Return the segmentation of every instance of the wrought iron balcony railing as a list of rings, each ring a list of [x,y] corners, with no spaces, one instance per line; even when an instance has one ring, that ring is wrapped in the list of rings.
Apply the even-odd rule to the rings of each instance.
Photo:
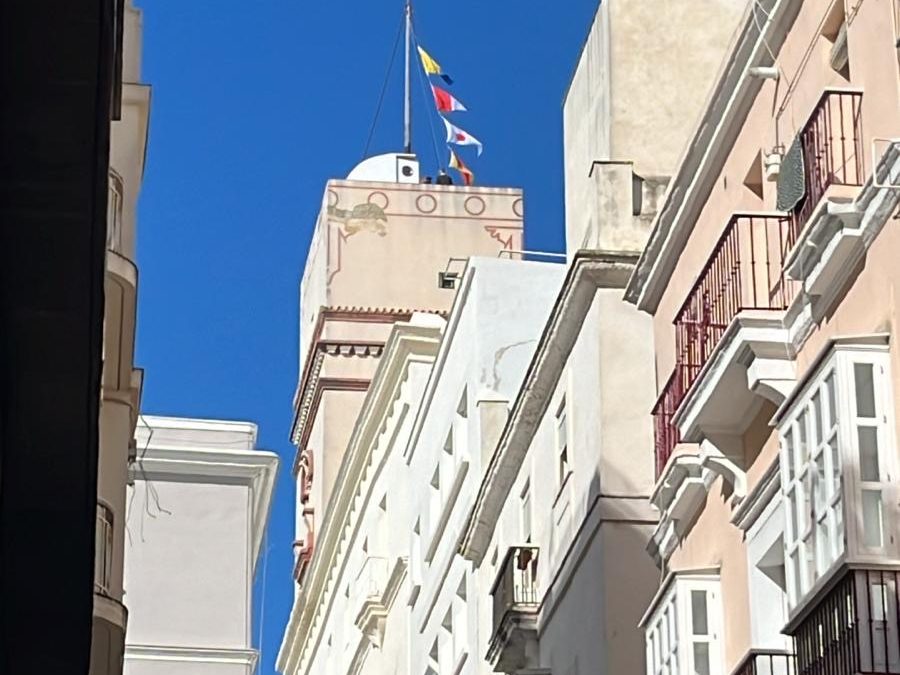
[[[514,613],[536,613],[540,601],[537,585],[537,568],[539,556],[539,548],[531,546],[515,546],[509,548],[503,560],[497,577],[491,591],[493,602],[493,626],[495,636],[509,614]]]
[[[900,585],[900,570],[866,569],[848,569],[840,580],[791,632],[794,639],[797,663],[797,675],[847,675],[880,673],[886,675],[900,674]]]
[[[783,269],[783,253],[789,222],[785,217],[766,215],[735,215],[731,219],[675,319],[677,362],[684,365],[687,370],[686,394],[733,319],[743,310],[758,309],[784,310],[793,296],[793,284],[785,280]]]
[[[661,475],[675,447],[680,441],[680,435],[672,420],[677,409],[683,399],[688,379],[687,368],[681,364],[676,365],[666,384],[663,388],[653,408],[655,443],[655,466],[657,479]]]
[[[783,270],[783,259],[790,220],[783,216],[739,214],[732,217],[675,318],[676,342],[676,366],[654,407],[657,476],[661,472],[679,439],[677,430],[672,426],[672,418],[733,319],[743,310],[785,310],[793,298],[795,283],[786,279]]]
[[[804,166],[805,195],[791,212],[791,225],[787,246],[793,246],[810,217],[830,186],[835,185],[861,186],[864,181],[864,155],[861,122],[862,93],[826,89],[801,132],[800,136]]]

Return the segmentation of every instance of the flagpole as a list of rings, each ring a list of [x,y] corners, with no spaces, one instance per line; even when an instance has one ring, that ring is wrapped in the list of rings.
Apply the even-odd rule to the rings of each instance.
[[[405,25],[406,39],[405,43],[404,102],[404,153],[411,153],[412,149],[411,132],[411,99],[410,66],[412,29],[411,26],[411,0],[406,0],[405,11]]]

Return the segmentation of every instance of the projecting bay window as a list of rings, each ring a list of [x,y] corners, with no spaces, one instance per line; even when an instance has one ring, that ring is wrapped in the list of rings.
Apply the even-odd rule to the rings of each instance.
[[[721,675],[722,671],[719,584],[717,576],[677,576],[645,626],[646,663],[648,675]]]
[[[893,524],[892,511],[886,506],[894,503],[892,482],[894,460],[887,347],[838,345],[780,421],[782,487],[785,510],[785,558],[789,605],[794,607],[847,556],[861,560],[896,554],[896,544],[887,540],[886,533]]]

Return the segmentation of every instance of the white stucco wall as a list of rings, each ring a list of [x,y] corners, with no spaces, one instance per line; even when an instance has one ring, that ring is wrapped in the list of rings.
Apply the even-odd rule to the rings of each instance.
[[[445,333],[440,370],[436,368],[429,386],[431,398],[421,413],[421,430],[410,448],[410,466],[415,507],[408,528],[411,532],[419,519],[422,531],[421,544],[427,551],[433,539],[436,547],[431,562],[422,563],[422,588],[412,608],[410,632],[410,673],[417,675],[429,672],[470,674],[489,672],[484,657],[491,630],[478,606],[488,587],[480,582],[471,564],[457,553],[457,542],[477,493],[483,469],[482,434],[494,431],[480,428],[479,401],[511,402],[516,396],[565,273],[563,266],[491,259],[471,259],[469,276],[460,290],[449,323],[456,331]],[[454,449],[464,455],[453,460],[456,465],[469,464],[454,501],[446,497],[438,514],[431,498],[431,481],[436,468],[445,457],[444,445],[464,392],[466,400],[465,441]],[[452,633],[443,625],[448,612],[453,616]],[[438,662],[432,659],[432,646],[438,644]],[[462,603],[457,590],[464,586],[466,598]],[[447,491],[445,476],[441,474],[442,490]],[[440,530],[435,531],[437,518],[442,517]]]
[[[277,463],[275,454],[255,450],[256,429],[253,424],[149,417],[138,428],[139,459],[133,468],[134,484],[129,490],[125,569],[125,589],[129,610],[124,672],[130,675],[230,673],[248,675],[253,672],[257,652],[252,648],[252,593],[253,573],[267,516]]]
[[[322,594],[315,599],[322,612],[300,639],[302,657],[294,673],[406,673],[408,628],[406,602],[409,593],[406,577],[402,578],[378,638],[364,634],[356,622],[367,596],[383,591],[392,572],[405,568],[409,546],[409,532],[395,524],[408,521],[409,505],[409,473],[403,455],[417,409],[430,372],[430,359],[422,358],[397,366],[403,370],[402,382],[397,382],[397,390],[380,403],[376,412],[371,405],[364,409],[363,416],[378,415],[380,432],[364,461],[365,474],[344,475],[343,480],[357,484],[357,496],[348,512],[331,511],[321,522],[320,543],[330,529],[339,528],[343,535]],[[309,585],[316,586],[316,575],[312,573],[306,577]],[[347,455],[344,467],[348,471],[352,455]],[[383,370],[392,365],[388,355]],[[441,320],[429,317],[431,323]]]
[[[646,501],[653,481],[652,446],[649,414],[653,398],[651,325],[646,317],[621,301],[620,289],[597,288],[577,336],[508,495],[499,513],[490,546],[479,568],[481,615],[490,622],[492,612],[490,590],[509,547],[524,544],[521,529],[523,507],[521,497],[527,483],[530,487],[531,545],[538,547],[537,592],[541,600],[538,623],[537,661],[530,665],[569,675],[643,671],[643,641],[637,624],[655,586],[658,572],[645,549],[655,518]],[[557,415],[565,402],[569,475],[563,480],[559,473]],[[548,353],[557,350],[550,342]]]

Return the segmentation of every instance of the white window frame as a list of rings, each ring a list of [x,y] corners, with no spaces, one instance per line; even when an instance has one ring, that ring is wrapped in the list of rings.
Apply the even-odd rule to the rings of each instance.
[[[807,385],[778,423],[785,518],[785,567],[789,605],[792,609],[800,603],[849,556],[860,559],[897,555],[896,544],[891,545],[885,535],[896,522],[892,508],[897,499],[892,477],[896,474],[889,353],[885,345],[842,344],[818,367]],[[863,495],[880,493],[881,544],[867,544],[864,531],[857,527],[856,516],[863,513]],[[858,408],[859,399],[855,374],[857,367],[872,368],[873,416],[860,415]],[[873,478],[865,476],[860,458],[860,429],[873,429],[876,448],[874,459],[878,474]],[[799,441],[805,438],[806,451]]]
[[[723,675],[722,640],[722,622],[719,577],[714,575],[677,575],[645,624],[646,675]],[[708,671],[698,670],[695,661],[697,645],[706,645],[708,660]],[[695,594],[701,594],[705,601],[705,616],[694,616],[691,605]],[[704,624],[705,631],[697,630]]]

